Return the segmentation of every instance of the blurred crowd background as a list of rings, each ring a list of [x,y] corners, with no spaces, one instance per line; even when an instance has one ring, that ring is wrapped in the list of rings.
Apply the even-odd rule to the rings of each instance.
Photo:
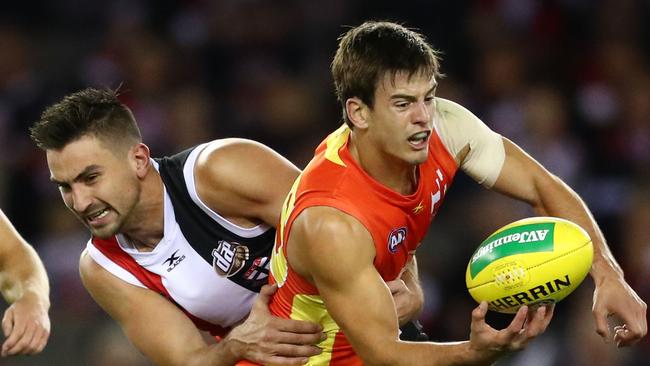
[[[421,31],[443,55],[442,71],[448,76],[440,83],[439,95],[464,104],[492,128],[510,138],[577,190],[591,207],[629,281],[647,303],[650,299],[650,36],[650,2],[642,0],[563,0],[391,1],[329,0],[325,1],[197,0],[35,1],[4,2],[0,11],[0,206],[43,258],[52,284],[52,336],[42,355],[0,360],[0,365],[149,365],[82,288],[76,267],[89,235],[64,206],[49,176],[44,156],[29,140],[27,128],[36,120],[45,106],[82,87],[122,87],[123,101],[131,107],[154,156],[163,156],[210,139],[235,136],[262,141],[304,168],[318,142],[340,124],[340,109],[335,99],[329,66],[341,32],[368,19],[394,20]],[[418,254],[422,282],[426,292],[426,306],[421,319],[432,340],[467,339],[473,301],[465,289],[464,274],[469,255],[488,234],[504,224],[534,214],[525,206],[483,189],[469,179],[459,175]],[[527,350],[502,361],[498,365],[650,365],[650,342],[647,338],[631,349],[619,350],[598,338],[590,311],[593,282],[589,277],[578,291],[557,306],[555,318],[546,334],[531,344]],[[509,319],[491,313],[488,321],[503,327]]]

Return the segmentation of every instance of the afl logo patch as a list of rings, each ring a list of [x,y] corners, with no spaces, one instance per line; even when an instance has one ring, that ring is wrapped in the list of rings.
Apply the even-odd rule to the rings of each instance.
[[[388,248],[391,253],[396,253],[398,249],[398,245],[402,243],[406,240],[407,233],[407,229],[404,227],[400,227],[402,228],[395,229],[389,234],[388,241]]]
[[[249,250],[246,246],[235,243],[230,243],[222,240],[218,242],[218,246],[212,250],[213,262],[213,267],[218,274],[223,277],[229,277],[234,275],[240,271],[244,267],[245,263],[249,258]]]

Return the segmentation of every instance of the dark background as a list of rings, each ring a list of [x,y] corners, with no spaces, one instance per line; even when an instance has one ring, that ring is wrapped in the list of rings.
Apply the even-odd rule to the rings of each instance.
[[[77,260],[88,238],[86,231],[66,209],[49,177],[44,154],[33,146],[26,131],[46,106],[83,87],[123,85],[124,100],[133,110],[154,156],[162,156],[213,138],[236,136],[260,140],[303,167],[322,138],[341,123],[328,68],[340,34],[367,19],[394,20],[421,31],[443,54],[442,70],[447,76],[439,86],[439,95],[462,103],[494,129],[513,140],[578,191],[591,207],[630,283],[647,302],[650,298],[650,53],[649,1],[637,0],[590,0],[376,1],[345,0],[303,1],[228,0],[224,1],[38,1],[3,2],[0,12],[0,205],[21,232],[33,244],[45,262],[52,284],[52,337],[42,355],[0,360],[0,365],[148,365],[82,288],[77,271]],[[533,214],[526,206],[485,190],[464,176],[458,177],[418,254],[427,304],[421,319],[433,340],[467,340],[473,301],[465,289],[464,271],[471,252],[488,234],[504,224]],[[546,334],[531,344],[527,350],[498,364],[502,365],[650,365],[650,341],[622,351],[598,339],[590,312],[593,282],[589,279],[556,308],[556,316]],[[499,327],[509,319],[491,314],[490,321]]]

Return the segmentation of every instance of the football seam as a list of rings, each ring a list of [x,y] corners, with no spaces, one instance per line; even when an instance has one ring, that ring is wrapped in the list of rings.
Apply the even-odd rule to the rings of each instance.
[[[580,246],[559,256],[540,263],[530,267],[527,267],[526,270],[530,270],[548,263],[561,258],[572,253],[581,249],[592,242],[591,239]],[[468,290],[472,290],[492,283],[496,280],[492,280],[487,282],[467,288]]]

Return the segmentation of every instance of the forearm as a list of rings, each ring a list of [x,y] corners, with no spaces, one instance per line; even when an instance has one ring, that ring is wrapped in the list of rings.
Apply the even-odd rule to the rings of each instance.
[[[489,365],[496,361],[499,355],[496,351],[494,352],[479,351],[471,348],[470,341],[436,343],[430,342],[406,342],[401,341],[394,342],[390,345],[384,345],[376,348],[374,352],[369,352],[367,356],[363,357],[364,364],[369,365],[384,366],[382,365],[390,366],[426,365],[435,366],[457,366],[455,365],[474,366]]]
[[[200,349],[195,351],[188,355],[188,357],[170,365],[171,366],[202,366],[206,365],[215,366],[233,366],[238,362],[240,358],[236,356],[236,347],[237,346],[226,340],[224,340],[216,344],[210,345],[206,345]]]
[[[591,274],[595,281],[600,281],[605,277],[612,275],[623,277],[623,271],[611,252],[602,233],[589,209],[577,193],[557,177],[552,177],[552,182],[538,186],[540,201],[534,207],[538,214],[564,218],[577,224],[587,231],[592,241],[594,249],[594,257]]]
[[[588,208],[579,196],[559,178],[550,173],[515,144],[504,138],[503,141],[506,154],[506,159],[497,180],[492,188],[497,191],[530,204],[535,210],[537,214],[564,218],[574,222],[586,230],[592,240],[594,248],[594,259],[591,274],[597,284],[607,278],[623,279],[623,271],[616,261],[607,245],[604,237]]]
[[[16,241],[11,249],[4,252],[0,261],[0,291],[5,299],[9,303],[13,303],[25,296],[32,296],[40,303],[47,308],[49,308],[49,285],[47,276],[42,263],[33,248],[23,241]]]
[[[412,320],[418,317],[422,310],[424,305],[424,295],[419,280],[417,264],[415,257],[413,257],[406,266],[404,271],[400,277],[409,290],[412,295],[410,298],[412,302],[412,307],[413,311],[411,312],[408,320]]]
[[[225,339],[215,344],[209,344],[200,336],[199,331],[177,328],[178,332],[171,331],[165,335],[157,331],[134,332],[124,329],[127,336],[145,356],[158,366],[201,366],[205,365],[216,366],[231,366],[236,364],[239,359],[235,345]]]

